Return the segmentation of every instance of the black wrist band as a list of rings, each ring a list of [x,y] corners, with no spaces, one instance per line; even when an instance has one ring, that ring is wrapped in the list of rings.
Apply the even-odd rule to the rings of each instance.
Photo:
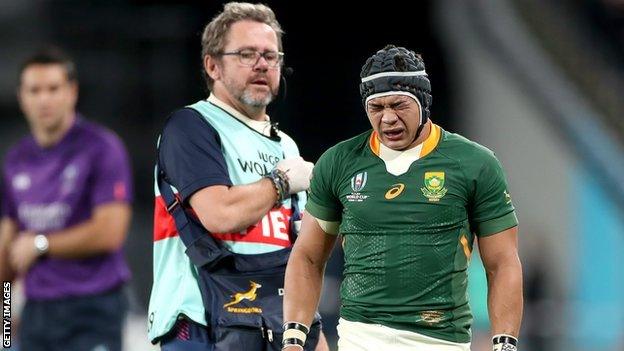
[[[277,199],[274,207],[280,207],[283,201],[289,197],[289,186],[286,174],[282,171],[278,169],[273,169],[272,171],[263,176],[266,178],[269,178],[273,183],[277,193]]]
[[[294,345],[298,345],[303,347],[304,346],[304,342],[302,340],[295,338],[290,338],[288,339],[284,339],[282,344],[283,344],[284,348],[285,346]]]
[[[515,337],[507,335],[501,335],[499,336],[495,336],[492,340],[493,345],[500,344],[510,344],[517,347],[518,341]]]
[[[307,335],[309,333],[309,329],[306,325],[296,322],[287,322],[283,324],[283,330],[285,331],[289,329],[296,329],[301,331],[305,334]]]

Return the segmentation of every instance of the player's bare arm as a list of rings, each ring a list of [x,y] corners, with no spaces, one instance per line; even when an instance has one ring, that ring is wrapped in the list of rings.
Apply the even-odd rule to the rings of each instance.
[[[312,324],[313,317],[318,305],[322,288],[325,266],[338,236],[325,233],[313,215],[306,213],[303,218],[301,230],[290,257],[287,267],[285,279],[284,314],[284,320],[299,322],[308,326]]]
[[[522,280],[522,268],[518,253],[517,226],[499,233],[479,238],[479,248],[486,272],[488,281],[488,306],[492,335],[506,334],[518,337],[523,311]]]

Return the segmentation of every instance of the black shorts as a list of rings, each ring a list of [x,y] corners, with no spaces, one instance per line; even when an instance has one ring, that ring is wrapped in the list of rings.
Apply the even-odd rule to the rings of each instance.
[[[43,301],[29,300],[25,304],[18,332],[18,336],[20,351],[122,351],[122,332],[127,310],[127,303],[122,287],[97,295]]]

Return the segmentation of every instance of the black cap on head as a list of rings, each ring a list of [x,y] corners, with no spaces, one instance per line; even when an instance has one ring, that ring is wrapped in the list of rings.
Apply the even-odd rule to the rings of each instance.
[[[360,91],[363,102],[366,106],[367,101],[373,98],[397,93],[410,96],[416,100],[420,106],[421,112],[421,126],[425,124],[430,116],[430,108],[432,100],[431,93],[431,85],[425,70],[425,65],[420,55],[403,47],[399,47],[392,45],[388,45],[367,59],[360,73],[361,80]]]

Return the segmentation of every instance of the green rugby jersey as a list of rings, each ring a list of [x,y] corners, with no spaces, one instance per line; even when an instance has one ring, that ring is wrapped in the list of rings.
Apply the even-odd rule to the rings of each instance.
[[[465,343],[470,341],[472,317],[467,296],[467,272],[474,236],[488,236],[516,226],[517,220],[500,163],[490,150],[459,135],[448,132],[433,124],[427,140],[418,148],[417,159],[398,166],[404,170],[396,172],[398,157],[392,160],[380,158],[380,149],[384,149],[375,133],[370,131],[338,144],[324,153],[315,166],[306,210],[315,217],[327,221],[339,221],[345,259],[344,278],[341,288],[341,317],[351,321],[380,324],[454,342]]]

